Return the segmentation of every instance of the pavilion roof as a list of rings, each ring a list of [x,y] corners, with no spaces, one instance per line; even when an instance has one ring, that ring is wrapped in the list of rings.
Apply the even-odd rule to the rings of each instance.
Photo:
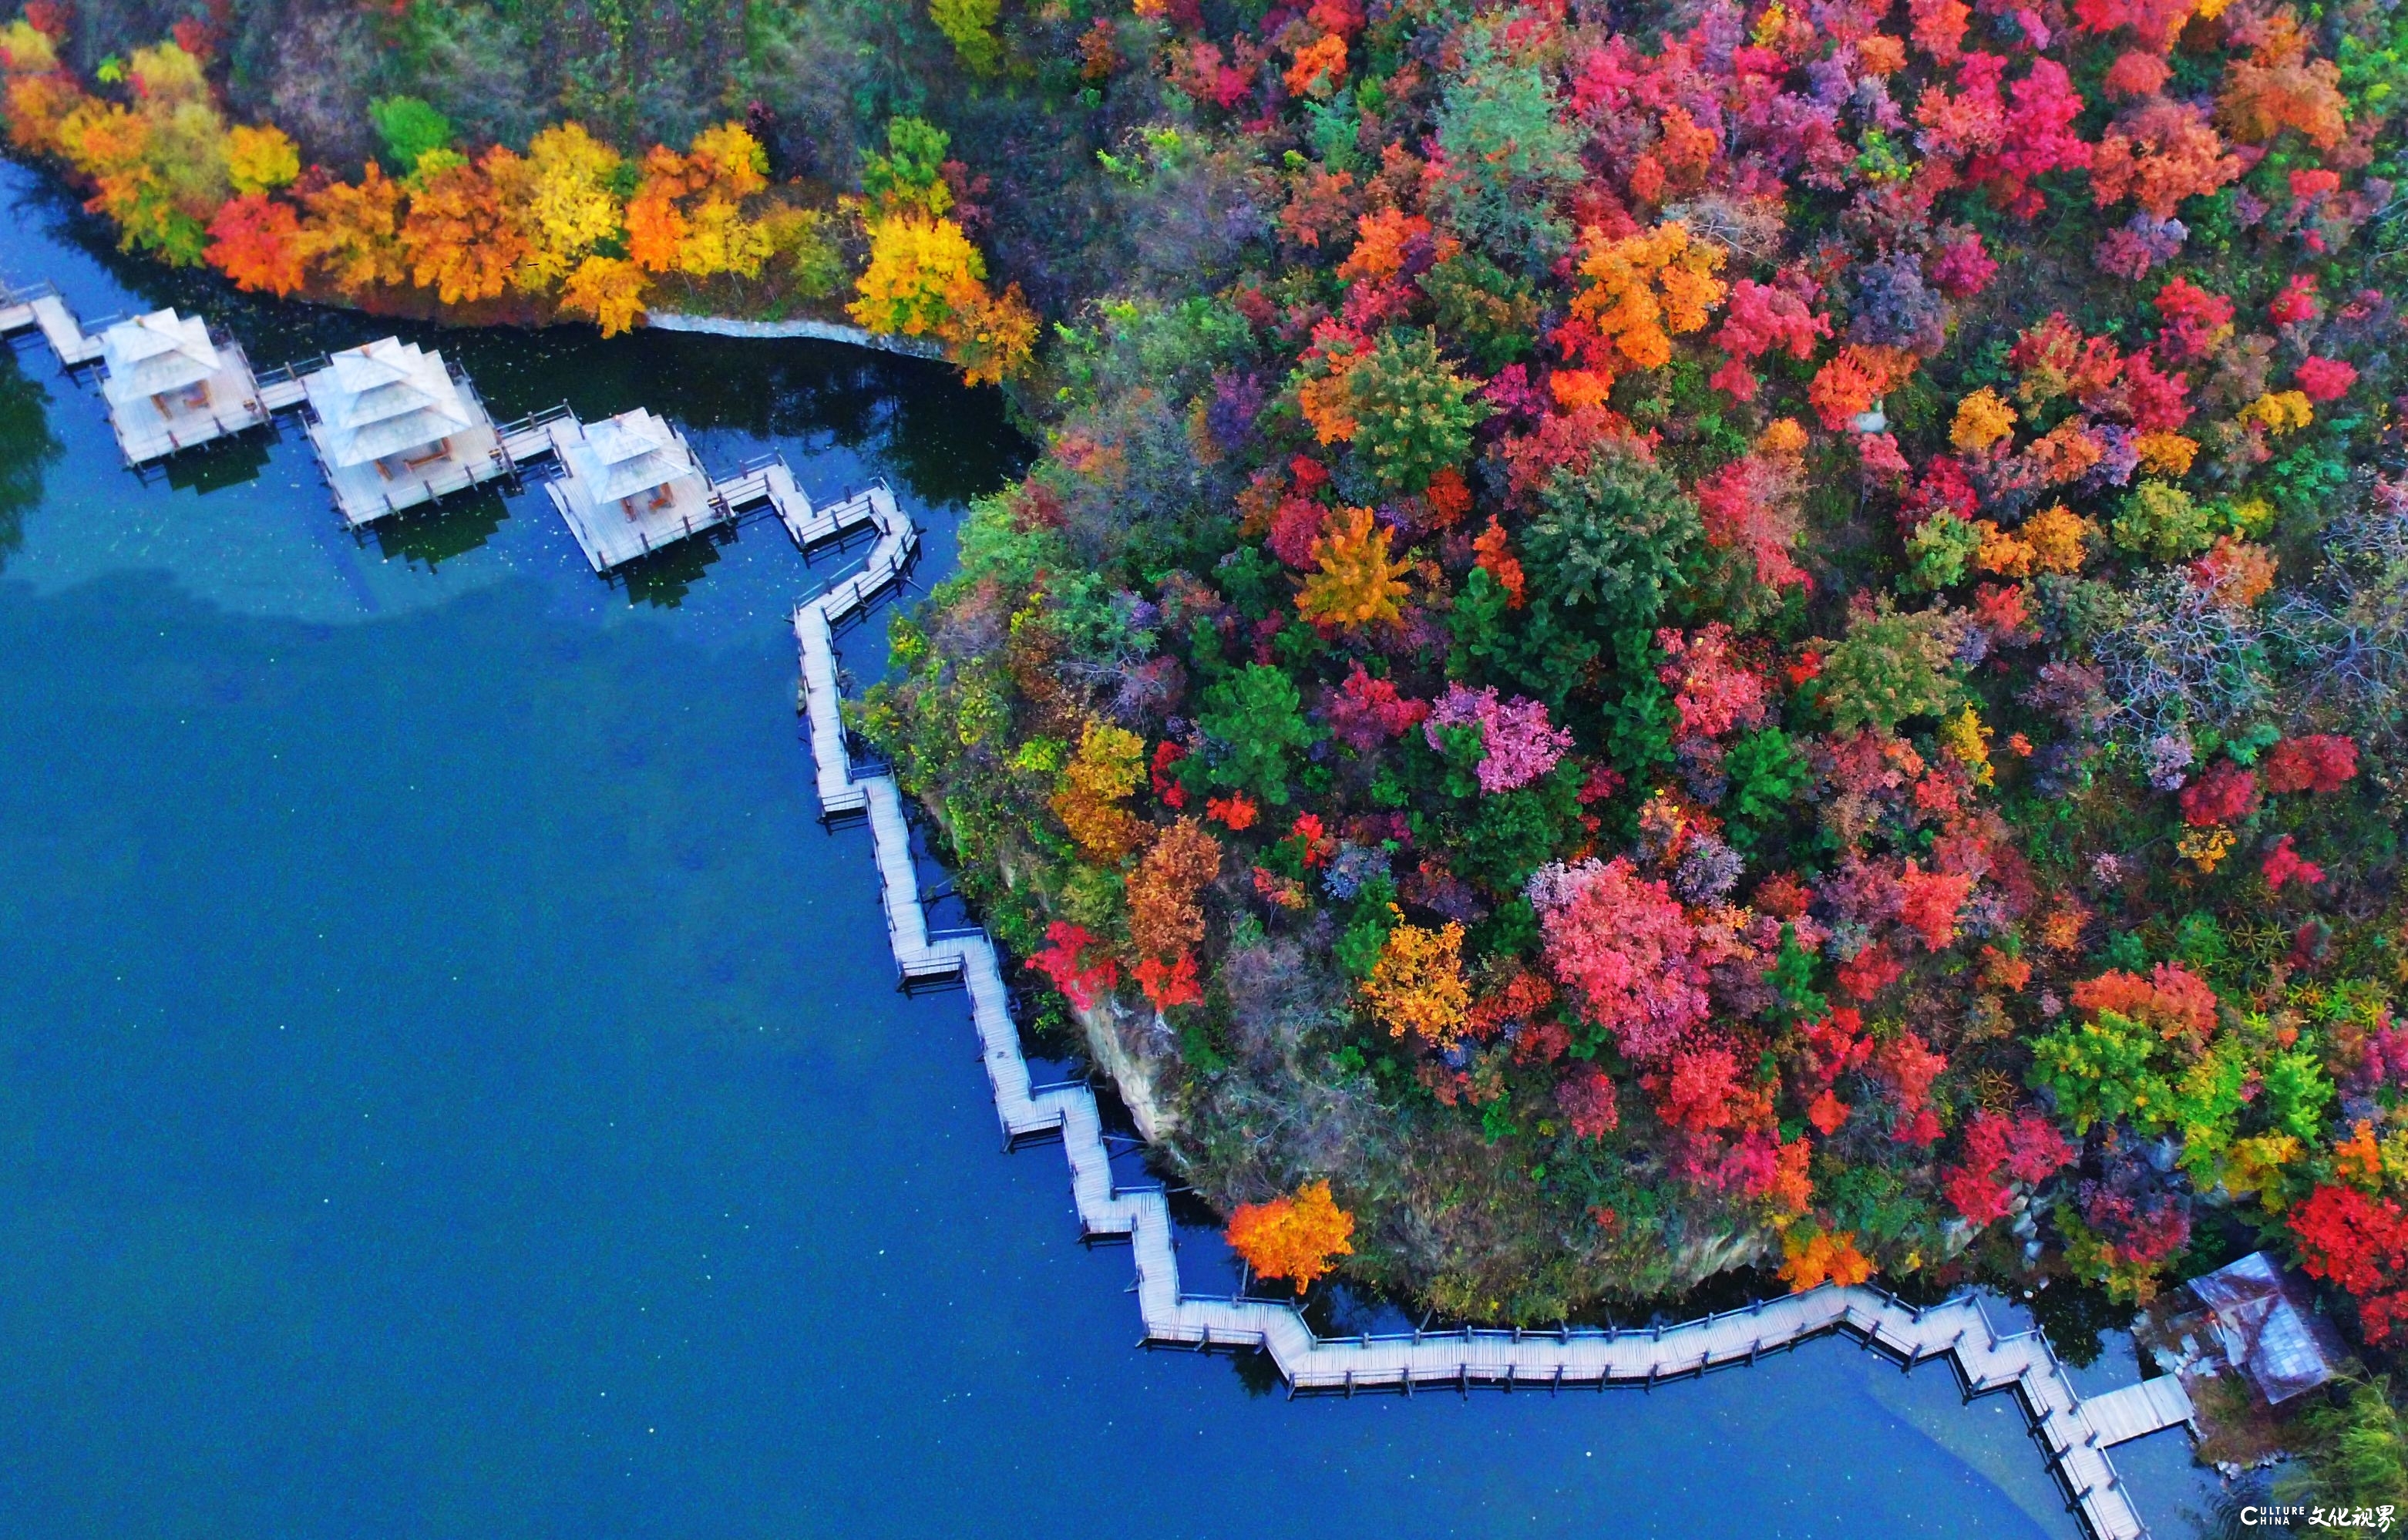
[[[354,465],[430,445],[473,426],[477,419],[438,354],[390,337],[333,354],[326,369],[309,377],[311,403],[321,421],[327,457],[337,466]]]
[[[180,390],[208,378],[220,369],[222,362],[203,318],[179,316],[172,307],[112,324],[102,335],[102,358],[107,373],[103,392],[109,400],[123,402]]]
[[[584,484],[596,505],[636,495],[699,472],[690,450],[666,421],[645,409],[638,408],[585,427],[582,441],[571,444],[564,453],[571,469]]]
[[[2188,1288],[2205,1305],[2215,1340],[2231,1367],[2246,1376],[2271,1404],[2278,1404],[2327,1381],[2338,1373],[2346,1350],[2329,1322],[2317,1314],[2307,1290],[2264,1251],[2251,1253],[2218,1270],[2189,1280]]]

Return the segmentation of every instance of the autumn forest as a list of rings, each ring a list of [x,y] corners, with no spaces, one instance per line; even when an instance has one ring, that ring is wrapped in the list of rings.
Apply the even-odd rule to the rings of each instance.
[[[2297,1438],[2365,1492],[2408,1486],[2383,1379],[2408,1330],[2408,913],[2400,835],[2408,802],[2408,379],[2401,373],[2407,19],[2370,0],[863,0],[795,7],[568,6],[545,0],[116,8],[37,0],[0,36],[9,144],[69,179],[126,249],[274,295],[473,323],[639,325],[651,312],[829,320],[937,343],[969,381],[1000,387],[1042,450],[1026,477],[973,507],[957,572],[892,630],[896,670],[854,718],[919,803],[1045,1028],[1114,1066],[1166,1165],[1215,1207],[1254,1276],[1302,1294],[1333,1277],[1459,1319],[1526,1325],[1638,1309],[1736,1273],[1760,1291],[1875,1279],[1907,1291],[1983,1283],[2124,1319],[2186,1279],[2262,1248],[2303,1271],[2376,1390]]]

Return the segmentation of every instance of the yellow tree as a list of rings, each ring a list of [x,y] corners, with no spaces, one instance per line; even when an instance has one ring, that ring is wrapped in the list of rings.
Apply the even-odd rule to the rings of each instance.
[[[871,248],[868,264],[857,282],[858,297],[848,307],[850,315],[872,332],[917,336],[938,335],[953,317],[953,297],[962,292],[963,279],[984,280],[984,259],[954,221],[900,212],[876,221],[870,228]]]
[[[1000,0],[929,0],[930,20],[953,47],[960,59],[975,72],[985,74],[995,72],[1000,62],[1002,46],[994,30],[1000,15]]]
[[[621,163],[618,154],[574,121],[550,126],[535,135],[523,161],[515,158],[509,168],[515,175],[494,177],[506,208],[521,231],[525,248],[511,272],[512,282],[523,291],[540,293],[558,283],[601,243],[618,237],[623,228],[622,207],[611,183]]]
[[[227,175],[236,193],[263,192],[285,186],[297,179],[301,168],[296,145],[281,129],[269,125],[236,125],[227,134],[225,156]]]
[[[570,275],[560,300],[560,308],[566,313],[584,315],[596,321],[605,338],[628,331],[644,312],[645,273],[630,259],[588,255]]]
[[[712,196],[736,203],[767,189],[767,154],[755,136],[739,122],[728,121],[698,132],[689,146],[689,160],[708,180],[702,191]]]
[[[85,207],[110,219],[122,230],[122,246],[154,245],[153,236],[164,234],[175,211],[151,157],[151,126],[149,120],[117,104],[86,97],[63,118],[57,129],[57,146],[74,169],[92,179],[95,189]]]
[[[21,150],[37,153],[64,153],[60,136],[62,125],[87,97],[74,81],[59,74],[10,74],[7,88],[7,135],[11,144]]]
[[[372,288],[398,285],[410,277],[408,256],[398,237],[403,189],[384,175],[376,160],[366,162],[359,184],[335,183],[303,193],[302,244],[308,255],[342,293],[355,295]]]
[[[1389,931],[1371,974],[1359,988],[1362,1000],[1397,1038],[1412,1032],[1438,1048],[1451,1048],[1460,1036],[1469,1005],[1469,991],[1461,970],[1461,948],[1466,930],[1460,923],[1451,922],[1437,931],[1402,923]]]
[[[50,75],[59,71],[60,64],[52,39],[21,16],[0,27],[0,71],[10,77]]]
[[[646,155],[641,181],[628,205],[625,217],[630,258],[647,271],[705,278],[730,272],[755,278],[775,246],[767,225],[742,216],[742,201],[767,189],[767,154],[755,137],[739,123],[728,122],[697,133],[684,155],[658,146]]]
[[[977,278],[965,274],[947,296],[951,316],[939,329],[950,359],[962,367],[966,384],[996,384],[1019,372],[1030,361],[1039,329],[1039,319],[1025,302],[1017,284],[1009,285],[1001,296],[993,295]]]
[[[721,273],[734,273],[745,278],[756,278],[772,250],[771,236],[763,222],[743,218],[735,203],[723,198],[705,198],[689,215],[687,232],[678,247],[678,269],[691,277],[705,278]]]
[[[197,61],[172,43],[136,50],[129,71],[136,98],[132,108],[83,96],[61,117],[54,131],[55,150],[96,186],[88,207],[118,223],[123,248],[150,250],[173,264],[200,263],[208,243],[208,224],[229,195],[225,125],[211,98]]]
[[[1137,846],[1145,826],[1123,805],[1144,777],[1142,740],[1125,729],[1091,720],[1085,724],[1078,752],[1060,775],[1051,805],[1074,841],[1090,859],[1106,865],[1116,865]]]
[[[129,69],[140,113],[150,124],[149,157],[167,194],[180,213],[203,226],[228,194],[226,125],[211,95],[200,61],[171,41],[134,50]]]
[[[1312,552],[1317,570],[1306,578],[1297,604],[1306,620],[1357,628],[1382,620],[1394,621],[1401,618],[1398,602],[1410,592],[1399,579],[1412,564],[1402,560],[1391,560],[1392,531],[1375,522],[1369,507],[1351,507],[1341,510],[1315,540]]]

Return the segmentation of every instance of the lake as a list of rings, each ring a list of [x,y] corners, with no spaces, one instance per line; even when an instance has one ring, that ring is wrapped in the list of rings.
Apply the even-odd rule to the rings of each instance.
[[[202,455],[141,481],[121,468],[96,392],[22,338],[0,387],[0,1532],[14,1536],[1687,1535],[2066,1537],[2077,1533],[2011,1400],[1963,1404],[1944,1366],[1908,1374],[1842,1340],[1656,1391],[1286,1401],[1256,1362],[1140,1349],[1126,1249],[1079,1246],[1058,1150],[1002,1153],[961,996],[896,994],[862,829],[821,829],[796,715],[790,606],[849,558],[805,563],[772,520],[609,586],[593,577],[542,492],[476,495],[359,540],[342,530],[298,433]],[[996,401],[933,365],[815,344],[405,331],[458,357],[499,417],[566,401],[587,417],[646,405],[677,421],[715,466],[778,448],[822,499],[882,475],[930,532],[922,580],[942,573],[962,500],[1000,483],[1024,453]],[[173,303],[214,316],[263,366],[392,331],[365,318],[265,305],[115,259],[36,178],[0,165],[0,274],[55,281],[87,320]],[[2165,1536],[2206,1490],[2173,1433],[2117,1452]],[[845,644],[859,677],[882,666],[876,624]],[[1185,1253],[1207,1279],[1217,1238],[1198,1229]],[[2100,1385],[2135,1377],[2111,1352]]]

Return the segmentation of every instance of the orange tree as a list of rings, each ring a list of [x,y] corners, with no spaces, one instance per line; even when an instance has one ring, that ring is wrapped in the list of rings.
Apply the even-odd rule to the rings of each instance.
[[[1298,1295],[1332,1269],[1336,1258],[1352,1253],[1353,1216],[1335,1203],[1326,1179],[1303,1184],[1291,1194],[1257,1204],[1240,1205],[1233,1213],[1226,1233],[1229,1244],[1258,1276],[1293,1280]]]

